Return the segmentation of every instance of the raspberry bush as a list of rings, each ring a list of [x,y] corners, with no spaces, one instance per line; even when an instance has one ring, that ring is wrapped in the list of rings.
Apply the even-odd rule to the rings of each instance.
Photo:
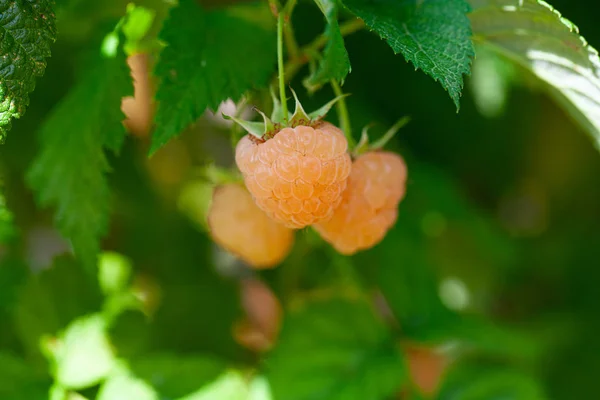
[[[600,7],[592,2],[553,0],[564,15],[542,0],[104,0],[1,0],[0,5],[0,400],[494,400],[593,399],[600,366],[597,338],[599,231],[600,56],[590,44],[600,43],[600,29],[594,19]],[[565,16],[576,19],[585,37]]]

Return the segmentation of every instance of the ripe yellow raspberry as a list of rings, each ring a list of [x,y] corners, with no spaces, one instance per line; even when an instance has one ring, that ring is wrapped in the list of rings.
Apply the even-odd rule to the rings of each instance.
[[[280,222],[288,227],[298,229],[331,218],[335,209],[340,203],[342,194],[345,189],[351,166],[351,159],[347,153],[348,143],[342,131],[328,122],[320,122],[312,126],[302,125],[284,128],[266,140],[259,140],[249,135],[242,138],[236,147],[236,163],[244,176],[245,184],[259,207],[275,220]]]
[[[248,191],[241,184],[226,184],[215,189],[211,206],[207,218],[213,240],[225,249],[234,254],[251,266],[258,268],[267,268],[276,266],[285,258],[291,249],[294,239],[293,231],[274,221],[257,207]]]
[[[340,205],[336,210],[332,218],[327,221],[318,223],[314,227],[324,239],[333,245],[336,250],[343,254],[350,255],[362,250],[370,248],[381,241],[397,219],[397,208],[405,193],[405,187],[407,175],[407,168],[402,158],[394,153],[386,152],[370,152],[358,157],[352,165],[352,171],[348,179],[348,185]]]

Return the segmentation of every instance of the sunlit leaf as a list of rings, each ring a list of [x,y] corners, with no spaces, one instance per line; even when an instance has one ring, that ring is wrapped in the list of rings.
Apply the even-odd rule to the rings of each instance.
[[[97,314],[84,317],[74,321],[66,330],[52,345],[56,370],[55,375],[57,380],[64,388],[80,389],[92,386],[108,376],[114,366],[115,360],[106,332],[107,326],[106,322],[101,315]]]
[[[545,83],[550,93],[575,119],[592,136],[597,147],[600,147],[600,59],[596,50],[580,35],[577,27],[546,2],[538,0],[469,0],[474,10],[470,15],[473,27],[474,41],[513,60],[529,70]]]

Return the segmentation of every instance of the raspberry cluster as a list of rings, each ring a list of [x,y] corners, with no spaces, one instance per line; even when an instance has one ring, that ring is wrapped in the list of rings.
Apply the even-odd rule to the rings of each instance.
[[[230,185],[215,191],[208,219],[215,241],[251,265],[257,267],[271,267],[277,265],[290,251],[293,241],[293,230],[311,226],[340,253],[349,255],[372,247],[381,241],[396,221],[398,205],[404,196],[407,176],[407,169],[403,159],[397,154],[378,150],[376,146],[352,158],[349,153],[348,142],[342,130],[322,119],[334,102],[329,103],[314,113],[306,114],[297,100],[295,113],[289,121],[282,121],[275,106],[274,115],[270,119],[263,114],[264,125],[231,118],[250,132],[237,143],[235,157],[236,163],[243,176],[246,190],[240,185]]]

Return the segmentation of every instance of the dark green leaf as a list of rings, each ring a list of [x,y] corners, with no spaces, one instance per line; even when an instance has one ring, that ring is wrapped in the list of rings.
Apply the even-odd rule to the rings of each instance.
[[[473,12],[470,17],[473,25],[474,41],[488,47],[518,63],[532,72],[547,85],[551,94],[595,140],[596,146],[600,148],[600,59],[596,50],[580,35],[576,26],[564,18],[546,2],[535,0],[524,0],[517,3],[498,0],[469,0],[473,7]]]
[[[148,350],[151,325],[144,314],[139,311],[130,310],[124,312],[117,316],[109,328],[109,332],[112,343],[116,350],[117,355],[121,358],[132,358],[138,356]]]
[[[53,266],[37,275],[32,275],[29,280],[20,290],[15,315],[16,328],[28,353],[36,355],[40,355],[40,338],[45,335],[55,335],[76,318],[100,309],[102,301],[99,288],[92,284],[79,265],[67,257],[56,259]]]
[[[315,0],[315,1],[325,16],[328,24],[325,32],[328,42],[323,53],[323,57],[320,62],[318,69],[304,82],[308,87],[313,89],[332,80],[343,81],[351,69],[349,58],[344,44],[344,40],[340,31],[338,20],[338,5],[337,0]]]
[[[54,0],[31,1],[27,0],[0,1],[0,141],[4,139],[6,132],[11,128],[11,118],[21,118],[29,104],[29,95],[35,88],[35,79],[43,75],[46,67],[46,60],[50,55],[50,46],[56,39],[55,15],[53,10]]]
[[[163,399],[176,399],[192,393],[196,391],[219,376],[225,370],[226,366],[223,362],[217,359],[202,356],[165,354],[155,354],[132,360],[130,363],[131,370],[137,376],[152,385]]]
[[[239,309],[239,299],[232,285],[228,284],[217,277],[204,274],[205,279],[195,283],[166,283],[162,285],[161,290],[163,301],[155,316],[151,330],[153,348],[169,349],[181,353],[187,353],[193,351],[202,351],[203,353],[236,359],[240,357],[241,351],[232,338],[231,329],[235,320],[241,316]],[[181,321],[185,321],[187,329],[174,329]],[[207,329],[207,321],[210,321],[210,329]]]
[[[276,347],[267,360],[268,371],[267,375],[273,392],[274,400],[342,400],[386,399],[395,392],[408,378],[403,358],[395,347],[383,324],[375,315],[370,306],[362,302],[336,300],[310,304],[299,310],[290,311],[284,323],[280,339]]]
[[[173,9],[161,32],[161,39],[167,43],[156,68],[156,74],[161,80],[156,96],[158,104],[156,119],[156,130],[153,137],[151,152],[155,151],[201,116],[207,108],[216,109],[222,101],[231,98],[237,101],[243,93],[252,88],[265,86],[274,70],[275,62],[275,34],[270,16],[265,2],[256,7],[206,11],[194,0],[182,0],[177,8]]]
[[[124,118],[120,109],[121,99],[133,92],[129,71],[122,51],[115,57],[99,57],[87,73],[53,111],[42,127],[40,132],[41,150],[28,173],[28,183],[36,192],[39,203],[43,206],[56,205],[55,222],[61,233],[70,240],[76,255],[81,259],[88,270],[95,268],[100,247],[99,241],[108,228],[111,197],[106,179],[109,168],[104,149],[118,151],[125,137],[125,131],[121,122]]]
[[[451,96],[458,110],[460,96],[463,86],[463,75],[470,73],[471,58],[475,55],[471,38],[471,26],[466,14],[471,10],[466,0],[342,0],[349,10],[364,20],[367,26],[388,42],[395,53],[402,53],[407,60],[441,83]]]

